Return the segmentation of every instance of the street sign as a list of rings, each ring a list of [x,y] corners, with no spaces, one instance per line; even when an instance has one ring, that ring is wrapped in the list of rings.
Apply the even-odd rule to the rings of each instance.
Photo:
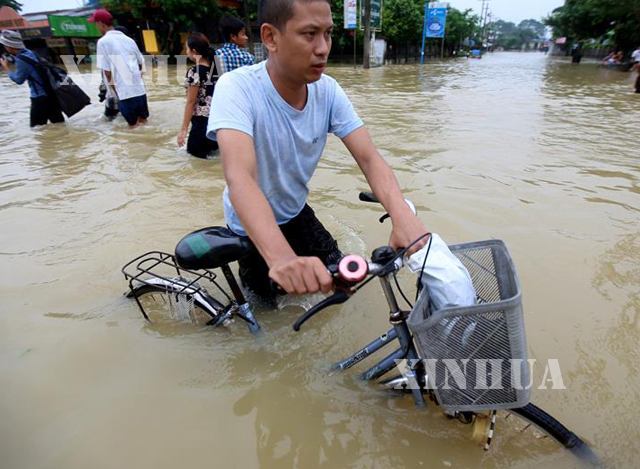
[[[443,3],[430,2],[429,4],[427,16],[427,24],[425,33],[427,38],[444,38],[445,27],[446,25],[447,5]]]
[[[344,0],[344,29],[355,29],[357,26],[357,0]]]
[[[371,0],[371,31],[381,31],[382,19],[382,0]],[[360,19],[360,29],[364,29],[364,21],[365,15],[364,0],[360,0],[361,6],[360,10],[361,14]]]
[[[95,24],[87,21],[87,18],[83,17],[49,15],[48,19],[50,27],[53,32],[53,37],[100,37],[101,35]]]

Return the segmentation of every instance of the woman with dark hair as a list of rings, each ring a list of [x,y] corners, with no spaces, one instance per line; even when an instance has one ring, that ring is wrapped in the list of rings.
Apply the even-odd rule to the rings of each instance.
[[[189,57],[196,65],[190,68],[187,72],[185,80],[185,86],[187,90],[187,98],[181,131],[178,135],[177,142],[180,147],[184,146],[190,122],[191,126],[187,142],[187,152],[197,157],[204,158],[211,152],[218,148],[217,142],[211,140],[206,137],[206,131],[212,96],[216,79],[214,58],[215,52],[206,36],[201,33],[192,33],[189,37],[186,44],[186,50]]]

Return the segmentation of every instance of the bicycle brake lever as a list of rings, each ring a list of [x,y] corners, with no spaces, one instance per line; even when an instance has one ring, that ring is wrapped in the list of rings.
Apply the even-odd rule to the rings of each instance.
[[[300,329],[301,325],[313,316],[325,308],[332,305],[344,303],[349,299],[349,295],[344,290],[338,290],[331,296],[325,299],[310,309],[295,321],[293,328],[297,333]]]

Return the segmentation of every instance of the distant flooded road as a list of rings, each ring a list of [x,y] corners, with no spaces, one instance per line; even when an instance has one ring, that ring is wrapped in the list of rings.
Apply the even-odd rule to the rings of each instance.
[[[527,437],[499,425],[494,446],[486,453],[470,439],[471,428],[447,419],[433,407],[420,415],[409,398],[398,398],[356,379],[356,373],[327,375],[328,366],[387,330],[387,313],[380,289],[372,284],[347,303],[319,316],[298,335],[290,329],[301,308],[293,306],[259,315],[266,334],[255,341],[240,323],[224,330],[178,326],[161,328],[145,323],[134,302],[121,296],[126,287],[119,268],[133,257],[154,248],[171,252],[181,236],[197,228],[224,223],[221,195],[225,185],[220,160],[197,160],[175,145],[184,107],[184,89],[173,78],[168,86],[147,82],[151,123],[132,132],[122,119],[107,123],[97,100],[97,84],[83,85],[95,103],[63,124],[29,130],[28,90],[0,74],[0,466],[7,469],[149,467],[287,468],[574,467],[574,459],[547,440]],[[341,82],[428,228],[452,243],[493,238],[504,239],[517,265],[523,290],[530,357],[535,359],[533,400],[589,442],[610,467],[635,467],[639,456],[640,380],[640,95],[634,95],[632,74],[604,70],[588,62],[573,67],[567,60],[536,54],[496,53],[479,60],[432,61],[425,66],[401,65],[365,70],[333,65],[327,72]],[[365,254],[388,241],[389,226],[377,223],[381,210],[356,199],[367,183],[341,142],[332,136],[312,183],[310,203],[346,252]],[[565,390],[539,389],[547,359],[559,359]]]

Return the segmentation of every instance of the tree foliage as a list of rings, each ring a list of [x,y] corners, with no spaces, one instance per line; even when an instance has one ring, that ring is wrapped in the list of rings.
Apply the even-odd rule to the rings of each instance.
[[[133,18],[151,23],[155,29],[162,50],[171,54],[179,53],[182,47],[179,38],[179,32],[184,30],[195,29],[212,35],[207,26],[221,16],[223,10],[212,0],[103,0],[101,5],[115,15],[131,15]]]
[[[383,33],[390,44],[416,44],[421,43],[424,19],[424,0],[384,0],[383,7]],[[473,14],[471,8],[462,12],[455,8],[450,7],[447,12],[447,16],[445,32],[445,47],[454,48],[467,38],[476,38],[478,31],[479,17]]]
[[[7,6],[13,9],[18,12],[20,12],[23,6],[23,5],[16,0],[0,0],[0,7],[5,6]]]
[[[527,19],[522,21],[518,24],[517,28],[523,30],[529,30],[533,32],[537,37],[543,37],[546,32],[546,26],[541,22],[534,19]]]
[[[130,12],[133,17],[153,21],[160,21],[176,23],[186,23],[193,22],[211,15],[216,16],[220,16],[220,8],[216,5],[215,0],[105,0],[101,4],[110,11],[115,13],[122,12]]]
[[[463,13],[455,8],[448,8],[445,32],[445,47],[454,48],[462,43],[466,38],[477,39],[480,27],[480,19],[477,15],[473,14],[471,9],[467,9]]]
[[[544,24],[534,19],[522,20],[516,27],[515,23],[499,20],[489,24],[488,28],[491,33],[493,43],[495,47],[500,47],[509,50],[519,50],[526,47],[528,43],[544,36],[547,29]]]
[[[187,28],[194,28],[207,33],[206,26],[214,23],[226,10],[216,5],[215,0],[102,0],[101,5],[116,15],[129,15],[138,20],[148,21],[156,30],[162,50],[174,54],[180,44],[176,44],[178,32]],[[383,0],[382,33],[390,45],[420,45],[423,26],[424,0]],[[463,12],[449,7],[445,35],[445,48],[455,48],[467,37],[476,39],[479,31],[479,19],[470,9]],[[330,0],[334,23],[333,50],[335,54],[346,54],[352,51],[354,38],[362,45],[363,33],[358,29],[355,34],[344,30],[344,0]],[[257,20],[257,0],[247,0],[250,20]],[[243,12],[234,10],[231,13],[244,19]]]
[[[421,36],[423,25],[424,3],[420,0],[385,0],[383,3],[383,10],[382,14],[383,24],[383,33],[390,44],[416,44],[421,40]]]
[[[613,40],[619,48],[629,50],[640,44],[640,0],[565,0],[565,4],[561,7],[554,10],[551,15],[544,19],[545,23],[553,28],[554,37],[567,37],[576,41],[591,39],[596,39],[608,36],[613,36]]]

